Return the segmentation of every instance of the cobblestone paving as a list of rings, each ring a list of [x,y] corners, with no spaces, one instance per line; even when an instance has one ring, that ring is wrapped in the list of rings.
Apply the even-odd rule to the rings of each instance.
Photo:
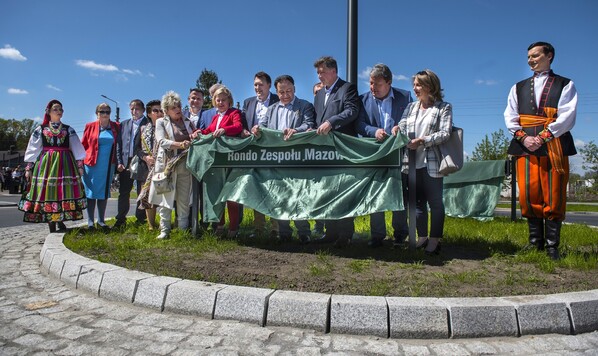
[[[361,336],[325,334],[308,330],[277,327],[265,327],[233,321],[211,320],[195,317],[163,313],[109,301],[66,287],[63,283],[40,272],[39,255],[46,232],[45,225],[28,225],[0,230],[0,355],[257,355],[598,355],[598,332],[576,335],[548,335],[504,338],[430,340],[400,340]]]

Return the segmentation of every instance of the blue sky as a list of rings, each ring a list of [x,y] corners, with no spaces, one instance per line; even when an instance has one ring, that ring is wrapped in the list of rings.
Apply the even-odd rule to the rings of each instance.
[[[288,73],[295,78],[298,97],[312,100],[311,87],[318,80],[312,62],[322,55],[332,55],[338,60],[340,77],[346,78],[346,50],[347,0],[183,1],[52,1],[4,0],[0,6],[0,117],[7,119],[42,118],[46,103],[53,98],[62,100],[65,110],[63,120],[81,133],[85,123],[95,119],[94,110],[104,94],[120,103],[122,119],[129,118],[128,102],[136,97],[146,101],[161,97],[168,89],[180,93],[185,104],[189,87],[193,87],[203,67],[215,71],[224,84],[231,88],[236,102],[254,95],[252,83],[255,72],[264,70],[274,77]],[[454,105],[454,124],[464,128],[465,151],[469,154],[486,135],[504,128],[503,114],[509,89],[516,82],[531,75],[526,60],[527,46],[534,41],[549,41],[557,48],[553,71],[574,80],[579,94],[577,123],[572,132],[578,147],[592,140],[598,141],[598,73],[596,61],[598,57],[598,0],[555,1],[493,0],[363,1],[359,2],[358,54],[359,93],[367,91],[367,68],[379,62],[387,64],[395,75],[394,86],[411,90],[411,75],[428,67],[439,74],[447,101]],[[572,162],[575,171],[581,172],[581,161],[575,158]]]

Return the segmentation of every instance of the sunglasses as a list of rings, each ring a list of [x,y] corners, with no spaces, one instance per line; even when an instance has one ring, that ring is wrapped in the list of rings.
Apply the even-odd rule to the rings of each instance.
[[[61,112],[65,111],[61,108],[54,108],[52,109],[51,110],[51,111],[56,112]]]
[[[152,109],[152,112],[155,113],[161,113],[164,111],[160,109]]]
[[[101,110],[97,112],[102,115],[102,114],[106,115],[110,115],[111,113],[111,111],[107,111]]]

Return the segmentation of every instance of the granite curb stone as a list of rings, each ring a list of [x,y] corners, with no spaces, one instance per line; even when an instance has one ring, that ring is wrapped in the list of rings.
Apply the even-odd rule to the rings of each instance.
[[[256,323],[261,326],[274,325],[307,328],[325,332],[371,335],[387,338],[469,338],[505,336],[511,337],[524,335],[554,333],[559,334],[578,334],[598,330],[598,290],[539,296],[519,296],[496,298],[426,298],[374,297],[320,294],[226,285],[156,276],[147,273],[135,271],[85,258],[70,251],[62,243],[63,234],[53,233],[48,235],[40,253],[40,269],[70,286],[91,292],[104,298],[131,303],[167,312],[196,315],[214,319],[229,319]]]
[[[99,291],[99,296],[112,300],[133,303],[138,286],[138,285],[141,280],[153,277],[153,275],[147,273],[120,268],[120,269],[105,272],[103,276]]]
[[[495,336],[519,336],[516,313],[515,307],[508,302],[499,298],[446,298],[442,300],[447,304],[449,311],[449,317],[451,328],[451,336],[454,338],[473,338]]]
[[[232,319],[236,320],[256,323],[261,326],[265,326],[269,297],[274,293],[274,289],[257,288],[240,286],[230,286],[218,291],[216,298],[216,305],[214,311],[214,319]]]
[[[149,278],[140,280],[134,298],[133,304],[140,306],[156,309],[162,311],[163,309],[168,287],[173,284],[181,280],[180,278],[176,278],[163,276],[150,276]]]
[[[543,334],[553,333],[564,334],[571,334],[571,324],[566,303],[563,301],[559,301],[549,296],[537,295],[532,295],[528,296],[522,296],[504,297],[504,301],[512,302],[517,312],[517,317],[520,335]]]
[[[390,297],[385,298],[389,308],[389,315],[390,337],[395,338],[421,338],[425,339],[434,338],[449,338],[449,326],[447,305],[441,299],[435,298]]]
[[[291,326],[303,328],[307,328],[323,332],[327,332],[327,318],[331,295],[322,293],[302,292],[276,290],[270,297],[268,305],[267,318],[267,325],[284,326]]]
[[[168,288],[164,305],[164,311],[183,314],[196,315],[212,319],[214,316],[214,310],[216,302],[216,296],[219,291],[229,286],[221,284],[213,284],[201,281],[181,280],[170,285]]]
[[[332,295],[331,299],[330,314],[330,332],[371,335],[388,338],[388,308],[386,298],[382,297],[372,297],[345,295]]]

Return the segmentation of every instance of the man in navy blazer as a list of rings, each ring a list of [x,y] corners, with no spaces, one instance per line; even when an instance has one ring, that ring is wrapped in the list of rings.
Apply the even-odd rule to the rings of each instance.
[[[364,137],[371,137],[382,143],[391,133],[391,129],[398,124],[406,107],[412,100],[410,92],[392,87],[392,73],[388,66],[380,63],[375,65],[370,72],[370,91],[360,96],[363,106],[356,124],[357,133]],[[386,237],[386,226],[384,212],[370,214],[371,241],[369,243],[369,247],[379,247],[383,245],[383,241]],[[406,210],[392,211],[392,223],[395,246],[401,245],[408,235],[407,218]],[[407,181],[406,175],[402,173],[403,199],[405,210],[407,205],[406,192]]]
[[[338,77],[338,69],[336,60],[332,57],[326,56],[318,59],[314,64],[319,78],[324,87],[317,92],[314,100],[314,104],[316,115],[317,135],[327,134],[332,130],[354,136],[356,136],[355,123],[361,108],[361,104],[357,92],[356,84],[346,82]],[[323,243],[334,242],[337,247],[343,247],[349,243],[354,232],[354,219],[351,217],[337,220],[326,220],[326,233],[318,242]]]
[[[279,101],[279,96],[270,92],[271,84],[271,76],[261,70],[254,75],[254,89],[257,95],[244,100],[242,111],[243,132],[241,133],[241,137],[247,137],[251,134],[250,130],[255,126],[259,124],[259,121],[265,117],[268,107],[269,106]],[[258,234],[262,234],[265,230],[265,216],[258,211],[254,211],[254,227],[255,231],[253,235]],[[270,235],[274,238],[278,233],[275,221],[272,225]],[[240,205],[240,221],[242,221],[243,213],[242,205]]]
[[[119,187],[118,210],[116,217],[115,228],[120,228],[126,226],[126,217],[129,211],[130,205],[130,194],[133,187],[133,183],[136,183],[136,190],[139,195],[143,181],[138,181],[131,177],[130,164],[132,159],[135,154],[134,149],[135,136],[139,135],[139,128],[143,125],[147,124],[148,120],[144,115],[145,105],[140,99],[135,99],[130,102],[129,106],[132,118],[125,120],[121,123],[121,139],[117,144],[117,148],[116,152],[118,165],[117,168],[120,183]],[[146,216],[144,211],[137,208],[139,203],[137,203],[135,214],[138,223],[144,224],[146,220]]]

